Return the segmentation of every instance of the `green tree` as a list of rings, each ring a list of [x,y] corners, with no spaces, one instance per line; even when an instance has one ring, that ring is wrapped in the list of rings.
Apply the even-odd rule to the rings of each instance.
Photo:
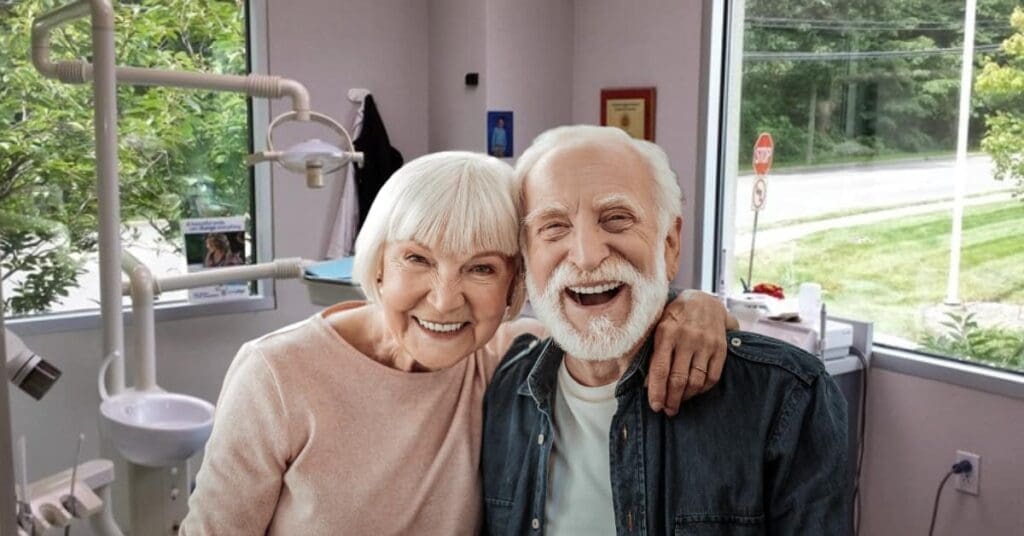
[[[1001,180],[1011,179],[1017,183],[1017,195],[1024,195],[1024,8],[1016,7],[1010,19],[1015,33],[1002,42],[1003,62],[989,57],[976,81],[976,93],[994,111],[986,116],[986,131],[981,147],[992,156],[995,166],[995,176]]]
[[[743,97],[740,144],[748,148],[761,130],[776,133],[776,162],[814,163],[822,159],[837,160],[891,153],[952,151],[955,144],[960,62],[959,48],[963,43],[964,1],[955,0],[747,0],[744,52],[751,56],[744,62]],[[1019,0],[979,0],[976,45],[989,46],[998,43],[1010,33],[1005,20]],[[742,164],[749,161],[749,152],[741,151]]]
[[[87,254],[95,250],[97,238],[92,98],[91,85],[68,85],[41,77],[29,61],[31,20],[39,14],[67,2],[51,0],[27,0],[0,11],[0,270],[4,279],[14,282],[13,292],[5,293],[5,309],[16,314],[46,310],[75,286]],[[249,140],[245,97],[233,94],[122,86],[118,88],[122,203],[122,222],[149,222],[169,244],[177,244],[181,217],[249,213],[251,184],[244,160]],[[117,2],[117,52],[118,64],[223,73],[247,72],[243,3],[223,0],[141,0]],[[53,54],[61,59],[86,58],[90,55],[88,21],[80,21],[53,34]]]

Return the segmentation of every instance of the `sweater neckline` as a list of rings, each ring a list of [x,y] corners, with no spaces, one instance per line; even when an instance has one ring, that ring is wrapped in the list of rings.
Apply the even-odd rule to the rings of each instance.
[[[469,355],[449,368],[434,371],[420,372],[410,372],[399,370],[383,364],[372,357],[363,353],[338,333],[327,320],[326,316],[333,313],[366,305],[366,302],[358,301],[347,301],[333,305],[314,315],[311,319],[312,324],[324,335],[343,348],[347,354],[353,355],[358,358],[351,360],[371,374],[381,374],[409,381],[430,381],[434,379],[445,379],[450,375],[462,377],[469,361],[475,357],[475,352]]]

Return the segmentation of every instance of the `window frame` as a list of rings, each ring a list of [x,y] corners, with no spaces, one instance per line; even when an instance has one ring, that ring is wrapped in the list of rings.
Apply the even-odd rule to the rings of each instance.
[[[723,234],[732,227],[725,222],[725,200],[735,197],[734,185],[729,185],[725,179],[726,145],[729,128],[726,111],[730,87],[731,47],[735,40],[730,32],[743,27],[743,21],[734,20],[737,7],[746,3],[742,0],[702,0],[701,66],[700,70],[697,181],[695,196],[697,203],[697,236],[700,243],[696,245],[694,263],[694,283],[701,289],[724,297],[728,289],[723,248],[727,245]],[[1024,372],[972,363],[949,356],[942,356],[874,342],[869,364],[884,370],[937,381],[988,393],[1024,400]]]
[[[224,314],[272,310],[276,308],[276,289],[274,279],[256,281],[256,293],[246,298],[221,302],[201,303],[176,302],[154,305],[154,315],[157,322]],[[253,200],[252,206],[255,258],[256,263],[273,261],[273,241],[272,192],[270,166],[253,166],[250,170]],[[24,336],[100,328],[102,324],[101,310],[97,308],[90,310],[61,313],[46,313],[18,318],[5,318],[5,324]],[[268,74],[267,0],[246,0],[248,7],[246,25],[249,69],[251,73]],[[268,99],[248,98],[250,137],[248,150],[252,152],[254,147],[266,147],[266,126],[270,121],[270,105]],[[122,309],[125,321],[130,323],[131,307],[127,306]]]

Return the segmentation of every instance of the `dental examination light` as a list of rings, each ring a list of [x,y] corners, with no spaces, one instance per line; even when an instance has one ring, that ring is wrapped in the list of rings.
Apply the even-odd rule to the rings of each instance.
[[[118,107],[116,85],[168,87],[234,92],[267,99],[290,98],[292,110],[275,118],[268,127],[268,150],[249,156],[249,164],[267,161],[278,162],[286,169],[306,174],[309,187],[322,187],[324,174],[339,169],[349,162],[362,163],[363,155],[355,151],[350,135],[339,123],[311,109],[308,90],[296,80],[261,74],[238,75],[177,71],[116,65],[114,0],[76,0],[36,17],[32,29],[32,61],[40,75],[71,84],[91,84],[93,88],[94,125],[96,146],[99,272],[103,329],[102,334],[103,388],[107,397],[101,406],[101,425],[110,427],[124,426],[121,430],[126,436],[143,430],[147,437],[133,440],[128,447],[146,449],[146,438],[162,434],[164,430],[144,418],[159,419],[168,415],[151,411],[173,394],[179,403],[185,396],[162,392],[149,368],[137,372],[140,380],[132,390],[126,387],[124,361],[124,323],[122,313],[122,265],[120,192],[118,152]],[[176,500],[189,489],[188,461],[178,458],[173,467],[158,467],[132,462],[128,469],[132,533],[141,535],[168,534],[187,511],[187,501]],[[91,20],[92,52],[90,62],[82,59],[53,61],[51,39],[53,30],[85,16]],[[317,140],[302,142],[283,151],[275,150],[271,141],[274,127],[289,121],[321,123],[341,135],[345,143],[339,148]],[[152,311],[133,307],[133,316],[152,334]],[[136,275],[134,289],[155,292],[159,290],[141,283],[143,278]],[[156,457],[156,449],[170,446],[162,440],[146,457]],[[193,407],[199,403],[192,396],[183,405]],[[201,418],[193,428],[200,429],[207,419]],[[277,277],[277,270],[270,276],[257,273],[257,277]],[[121,456],[132,461],[124,449]],[[146,357],[147,367],[155,362]],[[166,287],[166,280],[155,282]]]
[[[47,361],[31,351],[16,334],[5,328],[5,339],[6,369],[9,381],[37,400],[42,398],[61,375],[61,371]]]
[[[344,142],[347,151],[315,138],[294,145],[284,151],[274,150],[273,138],[274,130],[281,123],[297,120],[298,112],[292,111],[283,114],[275,118],[268,127],[267,150],[249,156],[248,161],[249,165],[267,161],[276,162],[286,169],[298,173],[305,173],[308,188],[320,188],[324,186],[323,175],[334,172],[351,162],[361,167],[363,162],[363,153],[355,151],[351,136],[343,126],[326,115],[310,111],[308,120],[322,124],[330,128],[340,135]]]

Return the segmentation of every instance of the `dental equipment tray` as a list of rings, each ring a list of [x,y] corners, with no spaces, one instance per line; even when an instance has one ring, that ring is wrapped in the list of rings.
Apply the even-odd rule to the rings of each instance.
[[[363,300],[364,296],[359,287],[352,279],[353,257],[344,257],[337,259],[321,262],[306,267],[304,271],[303,280],[307,287],[310,300],[315,305],[329,306],[343,301],[356,300]]]

